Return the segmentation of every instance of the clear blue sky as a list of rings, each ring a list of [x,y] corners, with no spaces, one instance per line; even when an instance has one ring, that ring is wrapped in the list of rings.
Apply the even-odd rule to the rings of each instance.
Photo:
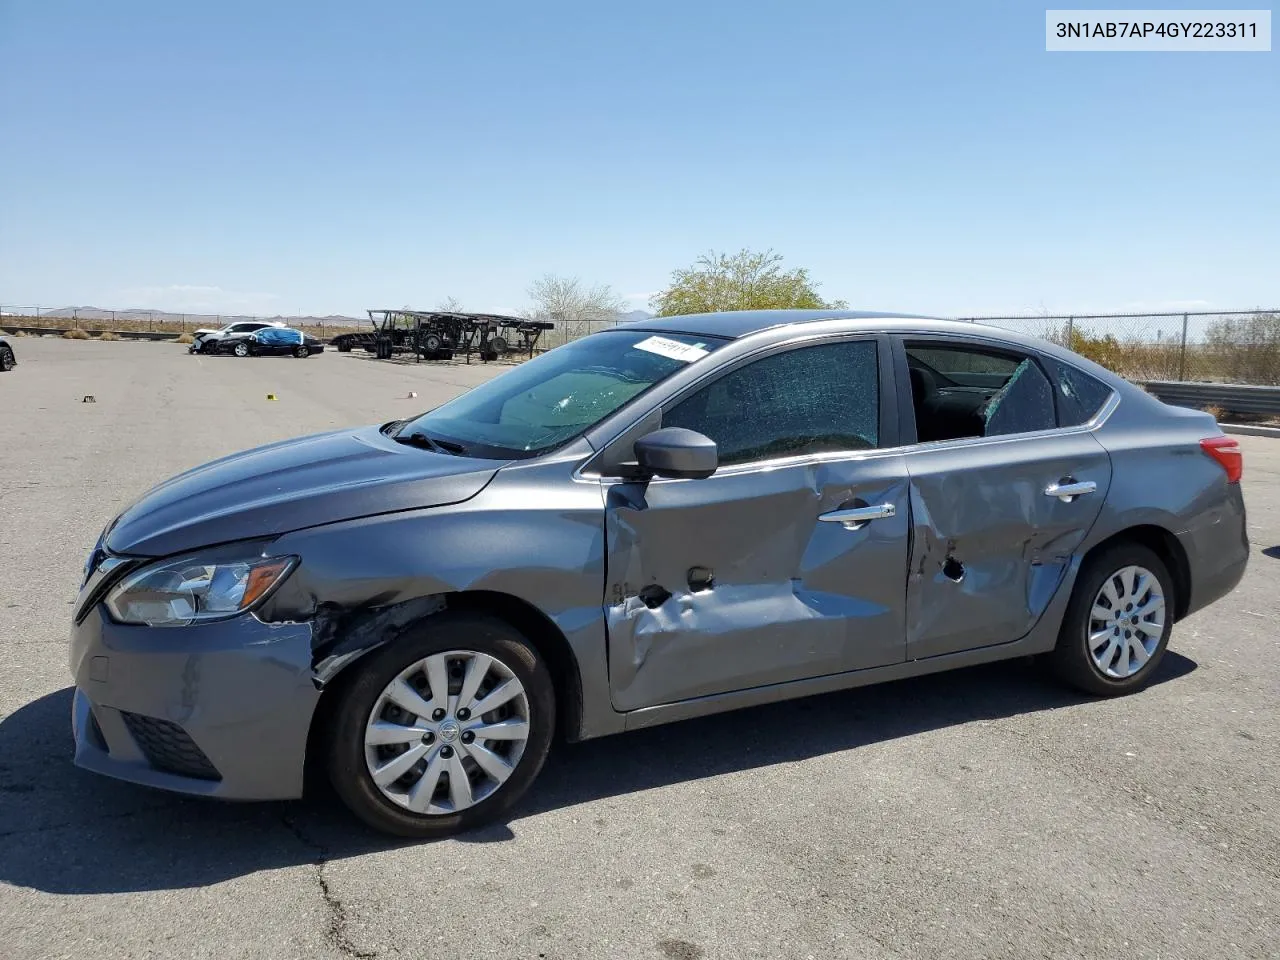
[[[1043,3],[668,2],[437,2],[79,2],[0,0],[0,302],[246,312],[357,313],[370,306],[431,306],[452,295],[474,310],[520,308],[530,280],[549,271],[608,283],[638,306],[679,267],[709,249],[773,248],[853,306],[948,314],[1275,305],[1280,302],[1280,54],[1046,54]]]

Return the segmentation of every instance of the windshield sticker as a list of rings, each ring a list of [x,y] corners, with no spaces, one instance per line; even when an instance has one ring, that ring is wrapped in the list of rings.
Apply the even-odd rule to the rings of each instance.
[[[698,360],[709,352],[700,345],[691,345],[659,336],[652,336],[635,344],[635,348],[669,358],[688,363]]]

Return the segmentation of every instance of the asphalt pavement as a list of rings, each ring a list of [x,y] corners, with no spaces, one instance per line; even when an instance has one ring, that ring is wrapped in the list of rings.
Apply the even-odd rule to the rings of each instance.
[[[83,560],[103,524],[154,483],[187,467],[248,446],[331,427],[384,421],[424,410],[495,373],[495,366],[377,361],[361,353],[308,358],[195,358],[173,343],[109,343],[17,338],[18,366],[0,384],[0,957],[383,958],[969,958],[1256,958],[1280,956],[1280,648],[1280,440],[1242,437],[1252,559],[1245,580],[1230,598],[1180,624],[1152,687],[1127,699],[1095,701],[1059,688],[1028,661],[1013,662],[776,705],[554,749],[546,770],[509,822],[445,842],[404,844],[366,831],[327,793],[292,803],[230,805],[177,797],[86,774],[72,767],[66,636]]]

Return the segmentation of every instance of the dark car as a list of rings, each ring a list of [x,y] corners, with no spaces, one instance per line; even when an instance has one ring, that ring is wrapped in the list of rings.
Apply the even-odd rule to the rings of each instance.
[[[1227,595],[1242,577],[1248,557],[1239,447],[1206,413],[1173,407],[1063,347],[974,324],[844,312],[780,311],[655,318],[568,342],[422,415],[286,441],[211,462],[161,484],[109,524],[90,554],[71,632],[76,764],[104,774],[172,790],[231,799],[281,799],[301,794],[307,756],[323,765],[344,801],[372,826],[402,835],[435,836],[501,817],[534,780],[558,728],[569,741],[597,737],[733,709],[1027,655],[1043,656],[1063,680],[1096,696],[1138,691],[1156,672],[1176,622]]]
[[[233,333],[210,345],[211,352],[234,355],[238,357],[255,356],[289,356],[304,358],[324,351],[324,343],[313,336],[291,328],[274,326],[267,326],[249,333]]]
[[[280,322],[249,321],[239,321],[220,328],[201,328],[194,331],[194,339],[189,348],[189,354],[215,354],[219,352],[217,343],[226,338],[239,335],[246,335],[270,326],[285,326]]]
[[[7,372],[13,369],[17,362],[12,346],[6,339],[0,337],[0,372]]]

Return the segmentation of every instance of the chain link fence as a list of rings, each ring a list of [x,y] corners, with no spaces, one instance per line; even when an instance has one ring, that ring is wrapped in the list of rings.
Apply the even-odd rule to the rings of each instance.
[[[1067,347],[1131,380],[1199,381],[1280,386],[1280,310],[1251,310],[1247,311],[1072,315],[1026,317],[1004,316],[964,317],[966,321],[982,323],[1045,339]]]
[[[628,321],[616,317],[611,318],[569,321],[552,318],[551,322],[555,324],[554,328],[544,331],[538,341],[538,350],[548,350],[588,335],[610,329]]]

